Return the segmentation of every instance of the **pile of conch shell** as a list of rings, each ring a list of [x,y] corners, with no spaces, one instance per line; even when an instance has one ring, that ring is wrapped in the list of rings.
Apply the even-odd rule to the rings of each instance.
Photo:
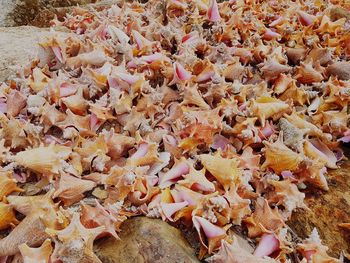
[[[18,77],[0,85],[0,163],[0,228],[3,234],[0,244],[1,262],[101,262],[93,251],[93,241],[108,235],[117,239],[121,224],[129,217],[141,215],[164,220],[174,225],[182,224],[197,231],[200,244],[198,257],[209,262],[291,262],[297,258],[302,262],[341,262],[327,254],[327,247],[320,242],[316,229],[307,240],[297,239],[285,223],[296,209],[307,209],[303,202],[305,187],[327,189],[327,169],[336,169],[343,157],[340,144],[350,142],[348,106],[350,98],[350,41],[349,2],[340,0],[308,0],[284,1],[234,0],[218,3],[214,0],[151,0],[144,4],[122,2],[100,11],[77,8],[62,21],[52,20],[52,31],[63,28],[71,33],[54,35],[41,43],[38,57],[21,70]],[[255,248],[253,252],[243,249],[231,229],[239,225],[243,235]]]

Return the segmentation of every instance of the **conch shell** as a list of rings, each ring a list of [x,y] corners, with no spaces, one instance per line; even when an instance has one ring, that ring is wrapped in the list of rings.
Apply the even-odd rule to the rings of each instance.
[[[44,223],[42,217],[41,219],[42,214],[38,213],[32,213],[25,217],[18,226],[14,228],[10,234],[4,238],[0,240],[0,256],[6,256],[13,255],[19,252],[19,245],[26,243],[29,246],[36,246],[41,244],[49,236],[45,232],[46,227]]]
[[[284,226],[284,221],[281,215],[280,215],[277,206],[275,209],[271,209],[266,199],[261,197],[257,199],[254,213],[249,217],[244,220],[246,222],[248,229],[248,237],[256,237],[260,235],[267,230],[274,231]]]
[[[115,228],[115,224],[117,220],[117,219],[110,214],[96,199],[95,202],[95,207],[85,204],[82,205],[82,210],[81,221],[84,226],[88,228],[92,228],[100,226],[104,226],[105,227],[105,231],[106,233],[111,235],[118,240],[119,240],[119,238],[116,232]]]
[[[54,251],[52,255],[52,260],[61,260],[64,262],[78,263],[81,262],[101,262],[93,252],[93,243],[96,237],[101,234],[104,230],[103,226],[95,228],[89,229],[84,227],[81,222],[79,213],[74,213],[70,223],[65,229],[61,230],[47,229],[46,231],[49,235],[53,237],[55,242],[55,247]]]
[[[231,244],[224,240],[221,242],[221,246],[219,252],[206,260],[209,263],[236,263],[240,262],[251,263],[276,263],[277,261],[267,257],[263,258],[259,258],[259,257],[253,255],[246,250],[242,247],[240,245],[238,241],[237,237],[234,236],[234,237]]]
[[[303,147],[305,155],[310,158],[318,161],[330,168],[336,169],[337,167],[336,163],[337,159],[334,153],[324,144],[318,140],[314,140],[310,141],[305,141],[304,143],[304,147]]]
[[[215,249],[219,247],[221,240],[221,239],[225,238],[226,234],[226,232],[224,229],[217,226],[211,223],[207,220],[199,216],[193,216],[192,220],[194,226],[199,234],[200,240],[203,246],[208,248],[208,252],[211,253]],[[204,240],[201,235],[201,229],[202,229],[208,241],[208,247],[204,242]]]
[[[77,202],[83,198],[84,197],[83,193],[87,191],[92,190],[96,185],[96,183],[92,181],[80,179],[70,175],[63,173],[65,174],[62,174],[56,186],[56,190],[53,196],[54,198],[58,197],[63,201],[65,205],[70,205]]]
[[[345,61],[339,61],[341,62],[336,62],[327,67],[326,71],[328,75],[333,75],[338,77],[338,79],[343,80],[349,80],[350,78],[350,63]]]
[[[10,171],[2,172],[0,172],[0,201],[13,192],[23,192],[23,189],[22,189],[17,186],[17,182],[16,180],[11,178],[12,176],[12,172]]]
[[[261,168],[263,169],[270,168],[274,171],[279,174],[284,170],[288,170],[292,171],[296,170],[303,159],[300,154],[297,153],[288,148],[283,142],[281,135],[276,143],[272,143],[265,141],[264,143],[266,148],[265,151],[265,157],[266,159]]]
[[[31,248],[26,244],[25,243],[20,245],[19,249],[23,258],[23,263],[48,263],[53,249],[51,244],[51,240],[50,239],[46,239],[42,245],[40,247],[36,248]]]
[[[14,209],[24,215],[28,215],[32,212],[37,210],[38,209],[50,208],[54,209],[55,208],[55,204],[51,198],[54,191],[53,189],[43,195],[26,196],[12,195],[8,196],[6,199],[13,207]]]
[[[296,75],[296,79],[300,82],[304,84],[310,84],[320,82],[324,79],[323,75],[320,72],[320,71],[313,67],[312,62],[312,61],[308,63],[305,63],[301,62],[301,65],[297,67]]]
[[[20,165],[39,173],[46,174],[57,174],[63,170],[62,161],[67,159],[71,153],[71,149],[68,147],[55,145],[51,144],[51,145],[46,147],[42,146],[17,153],[14,157],[14,161]]]
[[[265,123],[265,120],[271,117],[275,117],[275,116],[283,114],[284,112],[290,108],[290,106],[286,103],[282,101],[275,98],[269,97],[261,97],[257,99],[252,101],[251,106],[250,106],[255,116],[259,117],[261,123]]]
[[[13,227],[19,223],[20,222],[16,219],[14,211],[12,205],[3,203],[4,202],[0,202],[0,230],[3,230],[8,228],[12,226]]]
[[[199,157],[205,169],[207,169],[218,181],[223,186],[226,191],[234,184],[239,182],[242,171],[239,167],[239,160],[234,158],[230,159],[223,158],[219,155],[214,156],[209,154],[203,154],[199,156]]]

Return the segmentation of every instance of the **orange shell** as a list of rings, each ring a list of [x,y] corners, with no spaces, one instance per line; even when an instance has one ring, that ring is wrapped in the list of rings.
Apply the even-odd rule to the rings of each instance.
[[[225,190],[229,189],[234,184],[239,182],[242,171],[239,167],[239,159],[229,159],[223,158],[219,155],[213,156],[209,154],[203,154],[199,156],[199,157],[205,169],[206,169],[221,183]]]

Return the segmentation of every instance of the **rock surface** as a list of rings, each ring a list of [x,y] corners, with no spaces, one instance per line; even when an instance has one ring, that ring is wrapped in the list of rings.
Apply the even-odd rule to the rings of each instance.
[[[294,212],[290,221],[289,220],[289,225],[299,237],[306,238],[310,234],[314,227],[316,227],[319,233],[323,243],[329,247],[329,254],[335,257],[338,257],[342,251],[350,252],[350,231],[344,229],[338,226],[339,223],[350,222],[350,178],[349,174],[350,168],[350,159],[342,163],[338,169],[333,170],[329,170],[328,176],[329,191],[326,192],[314,189],[310,189],[306,194],[305,202],[310,210],[301,210]],[[346,149],[349,152],[346,156],[350,157],[350,150]]]
[[[98,0],[6,0],[4,1],[0,1],[0,26],[16,26],[27,25],[32,24],[32,22],[38,14],[44,10],[54,9],[54,8],[71,6],[82,5],[94,3]]]
[[[55,0],[51,1],[47,0],[7,0],[5,1],[0,1],[0,22],[0,26],[9,27],[15,26],[30,25],[40,27],[50,27],[50,21],[57,16],[58,20],[63,19],[66,14],[72,12],[73,8],[80,6],[91,8],[99,9],[107,7],[121,0]]]
[[[183,237],[181,231],[158,219],[151,219],[144,217],[135,217],[124,222],[121,228],[120,236],[121,240],[118,241],[113,238],[105,239],[97,242],[95,246],[95,252],[102,262],[107,263],[133,262],[138,263],[190,263],[199,262],[195,256],[194,251]]]
[[[56,33],[51,32],[47,29],[42,29],[34,27],[26,26],[9,28],[0,27],[0,82],[6,80],[10,77],[14,76],[19,67],[24,66],[28,64],[32,58],[36,57],[37,52],[38,42],[48,36]]]

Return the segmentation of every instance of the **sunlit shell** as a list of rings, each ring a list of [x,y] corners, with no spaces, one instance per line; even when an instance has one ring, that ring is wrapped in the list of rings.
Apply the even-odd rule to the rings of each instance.
[[[208,247],[208,252],[211,253],[215,249],[219,247],[222,237],[223,239],[226,235],[226,231],[224,229],[217,226],[211,223],[207,220],[201,217],[197,216],[193,216],[192,220],[193,224],[197,231],[200,237],[201,242],[203,246]],[[203,239],[201,235],[201,229],[202,229],[208,241],[208,245],[205,244]]]
[[[230,218],[234,224],[241,224],[242,220],[247,216],[251,214],[251,210],[250,207],[251,201],[248,199],[244,199],[237,194],[237,190],[236,188],[232,188],[227,192],[226,192],[224,196],[227,200],[229,204],[230,208]]]
[[[296,244],[285,224],[295,210],[304,207],[304,186],[310,196],[314,187],[328,190],[326,174],[328,168],[336,169],[346,157],[340,147],[350,141],[348,105],[350,100],[349,72],[350,39],[349,34],[349,5],[342,0],[293,1],[213,0],[152,0],[146,3],[126,2],[93,8],[79,7],[50,23],[53,27],[45,42],[41,43],[37,57],[29,58],[13,77],[0,84],[0,162],[3,167],[0,177],[0,198],[4,207],[2,233],[5,237],[0,240],[0,261],[29,262],[101,262],[93,253],[94,240],[108,235],[117,238],[122,222],[133,216],[145,216],[162,219],[178,227],[194,228],[198,231],[199,259],[220,263],[286,262],[293,257],[303,262],[338,262],[328,256],[317,235]],[[239,239],[230,229],[232,223],[243,236]]]
[[[54,207],[54,203],[51,197],[53,191],[51,191],[44,195],[26,196],[21,196],[11,195],[6,198],[8,202],[12,205],[15,210],[25,215],[29,215],[30,213],[34,211],[38,208],[43,208]]]
[[[261,72],[263,73],[264,77],[268,80],[276,78],[280,73],[286,73],[290,71],[292,69],[289,66],[281,64],[277,61],[274,59],[268,59],[268,60],[264,62],[262,67],[261,68]]]
[[[239,167],[239,160],[235,159],[228,159],[224,158],[219,155],[214,156],[209,154],[203,154],[199,156],[199,157],[205,169],[207,169],[218,181],[223,186],[225,190],[229,189],[230,187],[239,182],[242,171]]]
[[[269,97],[260,97],[252,102],[250,107],[255,116],[256,116],[260,119],[261,123],[265,123],[265,120],[276,115],[283,115],[284,112],[290,108],[290,106],[284,102],[275,98]]]
[[[138,147],[137,151],[132,155],[128,158],[127,162],[129,165],[138,166],[148,165],[159,161],[157,147],[157,145],[153,143],[151,144],[145,143],[141,143]]]
[[[14,117],[17,116],[26,105],[26,99],[24,95],[18,91],[16,90],[12,90],[7,96],[7,115],[10,116]]]
[[[213,183],[208,180],[205,176],[205,169],[199,170],[201,171],[196,170],[191,167],[189,173],[183,176],[185,178],[182,180],[178,181],[178,183],[190,189],[198,190],[206,192],[213,192],[215,191],[215,187]]]
[[[305,130],[307,134],[314,135],[322,137],[323,135],[323,133],[317,126],[310,122],[304,119],[298,114],[295,112],[294,112],[290,115],[285,114],[284,117],[292,124],[298,128],[301,129]]]
[[[285,208],[288,216],[290,216],[293,210],[297,208],[304,208],[306,207],[304,203],[305,194],[300,192],[295,184],[291,183],[289,180],[285,180],[281,181],[270,180],[269,182],[275,189],[275,195],[270,200],[270,201],[275,202],[279,205],[283,205]]]
[[[280,99],[284,101],[292,100],[295,106],[296,105],[305,105],[309,100],[308,95],[304,89],[297,86],[295,81],[293,81],[289,87],[279,98]]]
[[[322,81],[324,78],[321,72],[314,67],[313,68],[312,63],[305,63],[301,62],[301,65],[297,67],[296,75],[296,79],[302,83],[307,84],[311,84],[313,83]]]
[[[88,228],[92,228],[100,226],[104,226],[105,228],[105,232],[111,235],[117,239],[119,239],[119,238],[116,232],[115,225],[117,219],[112,216],[97,200],[95,203],[95,207],[85,204],[82,205],[81,220],[82,224],[86,227]],[[104,234],[103,232],[102,235]]]
[[[343,61],[341,62],[336,62],[327,67],[326,71],[328,75],[333,75],[338,77],[338,79],[345,80],[349,80],[350,78],[350,63],[348,62]]]
[[[41,245],[48,236],[44,231],[46,227],[42,219],[43,214],[39,213],[32,213],[24,218],[12,231],[11,233],[4,238],[0,240],[0,256],[4,256],[13,255],[19,252],[19,245],[25,243],[29,246],[36,246]]]
[[[265,157],[266,159],[262,166],[263,169],[267,169],[269,168],[279,174],[284,170],[288,170],[292,171],[296,170],[303,159],[301,155],[293,151],[286,146],[283,142],[281,138],[279,140],[273,143],[268,142],[264,142],[265,146]]]
[[[55,246],[54,251],[51,258],[53,260],[60,260],[68,262],[101,262],[94,253],[93,250],[93,243],[95,238],[104,231],[104,227],[100,227],[89,229],[84,227],[81,223],[79,213],[74,213],[70,223],[67,227],[62,230],[47,229],[46,231],[49,235],[53,237],[55,242]]]
[[[15,214],[12,205],[6,204],[2,202],[0,202],[0,230],[3,230],[8,228],[12,226],[13,227],[19,223],[20,222],[16,219]]]
[[[254,251],[253,255],[259,258],[263,258],[264,257],[269,256],[274,252],[280,249],[280,242],[274,234],[264,234],[261,238],[259,242],[259,243]]]
[[[231,244],[224,240],[222,241],[220,249],[218,253],[214,255],[206,260],[210,263],[221,263],[225,262],[230,263],[242,262],[251,263],[271,263],[276,262],[276,261],[270,258],[259,258],[253,255],[248,251],[242,247],[240,245],[237,239],[237,237],[234,237]]]
[[[186,87],[184,93],[184,98],[181,104],[183,105],[196,106],[202,109],[206,110],[210,109],[210,107],[203,98],[200,94],[196,86],[191,86],[193,87]]]
[[[254,213],[251,216],[244,220],[247,225],[248,229],[248,237],[255,237],[260,235],[267,230],[274,231],[280,228],[284,225],[284,221],[277,208],[271,209],[266,199],[261,197],[257,199]]]
[[[274,88],[274,92],[277,94],[280,94],[284,92],[292,82],[294,80],[288,75],[284,74],[280,74],[280,76],[275,80],[273,88]]]
[[[12,178],[13,173],[9,171],[7,172],[0,172],[0,201],[13,192],[22,192],[23,190],[17,186],[17,182],[16,180]]]
[[[77,93],[71,96],[66,97],[61,99],[61,100],[72,112],[76,114],[83,115],[86,111],[88,105],[87,104],[86,100],[83,98],[82,93],[82,89],[79,89]]]
[[[328,247],[323,245],[322,244],[316,228],[314,228],[310,235],[311,236],[302,243],[299,243],[297,248],[299,252],[303,255],[305,259],[311,262],[330,262],[335,263],[340,262],[339,260],[331,257],[327,254]]]
[[[37,93],[44,89],[47,85],[50,79],[50,78],[43,73],[41,69],[37,68],[34,68],[33,70],[32,77],[29,82],[29,85],[34,92]]]
[[[92,190],[96,185],[96,183],[92,181],[80,179],[70,175],[63,173],[65,174],[62,174],[56,186],[56,190],[54,193],[53,198],[58,197],[63,201],[65,205],[69,205],[75,203],[79,201],[84,197],[83,193],[87,191]]]
[[[51,240],[50,239],[46,239],[42,245],[40,247],[36,248],[31,248],[26,244],[20,244],[19,249],[23,258],[23,262],[26,263],[48,263],[53,249],[51,244]]]
[[[314,140],[310,141],[305,141],[303,145],[303,147],[305,155],[312,159],[319,161],[324,164],[328,167],[333,169],[337,168],[337,164],[336,166],[337,159],[335,155],[326,145],[321,142],[317,140]]]
[[[332,59],[332,53],[330,49],[326,48],[313,48],[309,53],[306,58],[306,61],[313,61],[315,64],[316,62],[318,63],[322,66],[324,66],[328,64]]]
[[[57,174],[63,169],[61,160],[66,160],[69,156],[71,149],[67,147],[51,145],[47,147],[40,147],[27,150],[17,153],[14,157],[14,161],[20,165],[30,169],[37,172],[44,174]]]

